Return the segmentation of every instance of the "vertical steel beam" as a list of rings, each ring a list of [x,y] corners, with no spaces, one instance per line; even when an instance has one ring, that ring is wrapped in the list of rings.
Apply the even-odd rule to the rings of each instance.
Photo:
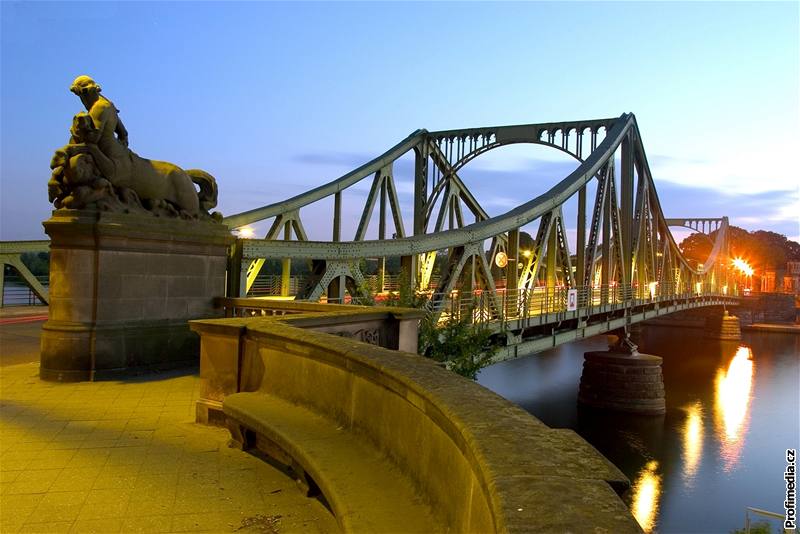
[[[401,256],[401,277],[403,282],[407,284],[409,289],[413,291],[416,287],[416,275],[418,256],[416,255]]]
[[[558,246],[557,237],[557,233],[558,221],[553,221],[547,239],[546,262],[546,290],[548,294],[556,287],[556,270]]]
[[[620,207],[621,215],[621,238],[618,244],[621,248],[621,257],[624,271],[623,278],[627,283],[631,281],[632,266],[633,218],[634,174],[634,162],[631,131],[622,139],[621,148],[621,203]]]
[[[414,189],[413,222],[412,235],[420,235],[425,233],[427,209],[428,156],[427,144],[430,140],[424,139],[420,145],[414,148],[415,158]],[[416,255],[401,257],[401,272],[403,281],[408,284],[410,290],[416,290],[417,264],[420,258]]]
[[[339,242],[341,239],[341,191],[337,191],[334,196],[334,210],[333,231],[332,240],[335,242]]]
[[[387,187],[387,180],[391,178],[387,174],[381,182],[379,209],[379,229],[378,236],[381,241],[385,240],[386,234],[386,221]],[[386,260],[385,256],[380,258],[380,263],[378,277],[378,286],[377,291],[382,294],[385,284],[385,270]]]
[[[518,280],[519,274],[518,270],[519,260],[519,229],[509,230],[508,237],[506,275],[507,309],[505,311],[506,315],[517,316],[518,289],[519,287]]]
[[[414,201],[413,212],[413,235],[420,235],[425,233],[425,227],[427,195],[427,178],[428,180],[427,164],[428,156],[426,148],[427,139],[419,147],[414,147],[415,157]]]
[[[291,266],[291,258],[282,258],[282,265],[281,288],[281,296],[289,296],[290,288]],[[291,222],[287,221],[284,226],[284,240],[289,241],[291,238]]]
[[[609,292],[610,272],[612,263],[611,254],[611,201],[610,197],[612,190],[609,183],[604,192],[605,198],[603,205],[602,227],[603,233],[602,245],[601,276],[601,303],[604,304],[608,303]],[[609,165],[607,169],[607,180],[614,180],[613,167]]]
[[[577,249],[576,284],[583,285],[585,277],[586,219],[586,184],[579,190],[578,199],[577,230]]]

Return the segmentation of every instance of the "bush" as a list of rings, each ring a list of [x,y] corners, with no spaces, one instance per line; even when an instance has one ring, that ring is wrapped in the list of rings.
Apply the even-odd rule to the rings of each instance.
[[[750,525],[749,534],[772,534],[772,529],[770,523],[766,521],[753,521]],[[744,528],[740,529],[731,530],[731,534],[746,534],[748,531]]]
[[[464,313],[460,319],[451,318],[442,323],[435,323],[434,314],[427,309],[428,300],[427,296],[418,294],[402,276],[398,281],[398,292],[390,297],[385,304],[390,306],[425,309],[429,312],[421,321],[419,328],[418,350],[421,355],[445,364],[447,368],[465,377],[475,380],[479,371],[492,363],[492,358],[496,350],[491,338],[491,331],[484,325],[475,325],[471,323],[472,312]]]
[[[479,371],[492,363],[492,358],[496,350],[491,338],[491,331],[484,325],[476,325],[471,322],[471,314],[465,314],[461,319],[450,318],[443,324],[435,324],[431,316],[427,317],[421,322],[419,332],[419,350],[421,354],[436,361],[445,363],[447,368],[465,377],[475,380]]]

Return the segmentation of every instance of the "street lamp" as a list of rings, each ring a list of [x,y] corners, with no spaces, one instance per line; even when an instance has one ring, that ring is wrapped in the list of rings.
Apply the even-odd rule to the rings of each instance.
[[[751,290],[752,275],[754,274],[754,269],[744,260],[740,258],[733,258],[732,265],[739,271],[740,271],[745,278],[745,283],[746,287],[744,289],[745,294],[749,294]]]
[[[248,239],[254,236],[255,232],[253,228],[249,226],[244,226],[236,229],[239,237],[242,238]]]

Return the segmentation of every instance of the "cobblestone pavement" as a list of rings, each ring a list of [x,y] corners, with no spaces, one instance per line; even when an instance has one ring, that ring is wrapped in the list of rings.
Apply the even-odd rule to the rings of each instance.
[[[48,383],[38,379],[38,363],[29,356],[38,353],[38,334],[42,323],[0,324],[0,533],[17,532],[103,532],[299,532],[310,533],[339,531],[334,518],[319,501],[303,497],[292,479],[282,471],[253,456],[227,447],[228,433],[224,430],[193,423],[199,380],[195,374],[170,373],[120,381],[67,384]]]

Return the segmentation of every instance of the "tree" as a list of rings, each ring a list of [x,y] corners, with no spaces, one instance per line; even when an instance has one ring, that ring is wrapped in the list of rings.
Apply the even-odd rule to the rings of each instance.
[[[480,369],[491,364],[496,347],[492,341],[492,332],[484,325],[476,325],[471,322],[472,313],[468,311],[459,318],[449,318],[442,324],[434,321],[434,315],[429,312],[421,319],[418,334],[418,351],[421,355],[443,363],[451,370],[474,381]],[[425,309],[429,300],[423,295],[418,295],[402,273],[398,281],[399,291],[388,299],[384,305]]]
[[[729,226],[729,244],[731,256],[746,259],[756,270],[775,269],[783,269],[787,261],[800,261],[800,244],[774,232],[760,230],[751,232],[735,226]],[[716,239],[717,231],[710,233],[710,239],[703,234],[697,233],[691,234],[680,243],[679,247],[686,258],[702,264],[706,261],[712,251],[712,242]]]
[[[436,361],[445,363],[449,369],[472,380],[476,380],[478,372],[483,368],[491,364],[496,348],[492,342],[491,331],[484,325],[476,325],[471,322],[471,314],[464,314],[460,319],[450,318],[443,324],[436,325],[428,318],[422,321],[420,327],[420,351],[423,355]]]
[[[47,276],[49,273],[49,264],[50,256],[49,252],[27,252],[21,254],[21,261],[31,272],[35,276]]]

